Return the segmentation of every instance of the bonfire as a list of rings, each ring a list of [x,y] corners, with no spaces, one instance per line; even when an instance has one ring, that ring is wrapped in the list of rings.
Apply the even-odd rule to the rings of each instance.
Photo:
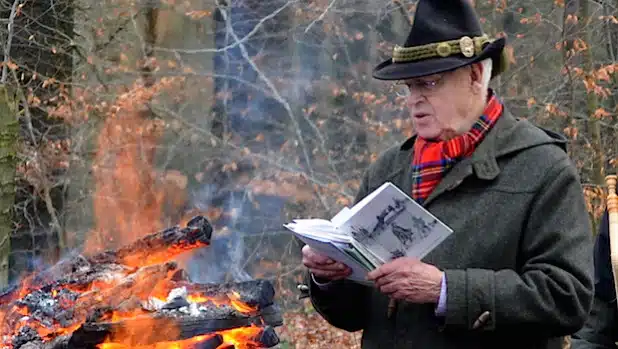
[[[260,279],[237,283],[201,284],[192,282],[185,271],[179,268],[174,259],[179,254],[210,245],[213,228],[204,216],[195,216],[183,227],[175,226],[146,236],[115,250],[108,250],[90,255],[79,254],[68,257],[47,270],[32,275],[0,294],[0,348],[15,349],[129,349],[240,349],[267,348],[278,345],[279,339],[273,327],[282,325],[281,313],[274,302],[275,289],[269,281]]]

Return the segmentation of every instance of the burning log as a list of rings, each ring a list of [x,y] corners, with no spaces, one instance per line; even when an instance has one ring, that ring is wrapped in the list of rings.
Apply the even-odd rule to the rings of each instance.
[[[101,281],[99,286],[84,292],[65,287],[66,284],[59,283],[29,292],[23,297],[7,305],[7,307],[15,306],[16,311],[6,312],[2,326],[14,327],[22,320],[25,314],[50,332],[58,328],[67,328],[77,326],[86,319],[93,310],[107,307],[120,310],[136,295],[142,295],[147,298],[158,283],[165,281],[170,271],[176,268],[176,262],[168,262],[164,264],[148,266],[138,269],[134,272],[114,282]],[[133,303],[139,307],[140,302]]]
[[[68,349],[72,348],[89,349],[130,349],[141,348],[128,345],[108,342],[108,343],[98,344],[102,342],[94,343],[82,343],[74,341],[75,335],[67,336],[66,335],[57,338],[51,342],[45,343],[38,341],[29,342],[19,347],[21,349]],[[170,343],[169,347],[174,348],[180,347],[184,349],[219,349],[224,343],[223,335],[217,334],[212,334],[214,335],[196,337],[186,341],[174,344]],[[168,340],[158,343],[160,344],[165,344]]]
[[[149,345],[169,341],[179,341],[211,334],[224,333],[228,330],[235,331],[240,335],[244,334],[247,341],[259,343],[261,347],[266,348],[276,345],[279,340],[272,326],[282,326],[282,318],[279,311],[274,308],[268,310],[257,316],[241,316],[235,315],[230,312],[212,310],[210,314],[206,313],[202,315],[170,315],[144,316],[112,322],[87,323],[74,333],[72,342],[80,347],[87,347],[92,344],[101,343],[101,338],[109,338],[111,342],[122,342],[132,347],[142,345]],[[151,333],[147,336],[135,336],[133,329],[146,327],[152,329]]]
[[[244,282],[217,284],[199,284],[186,281],[172,282],[172,288],[182,287],[186,287],[190,293],[206,298],[215,298],[224,295],[228,295],[232,294],[239,302],[257,310],[265,308],[273,304],[274,300],[275,292],[273,284],[265,280],[252,280]]]
[[[100,322],[93,325],[85,324],[82,328],[82,333],[94,333],[107,332],[111,337],[124,338],[128,336],[126,329],[148,326],[155,329],[155,333],[161,333],[169,339],[176,341],[226,330],[232,329],[266,325],[275,326],[281,326],[283,322],[279,310],[275,307],[266,308],[258,315],[246,315],[225,307],[210,307],[200,310],[200,314],[182,314],[184,311],[177,311],[156,315],[157,317],[148,316],[137,317],[116,322]],[[155,335],[150,337],[147,344],[160,342],[164,339]],[[171,327],[175,329],[174,337],[170,338],[165,329]]]
[[[124,264],[130,266],[144,266],[159,263],[186,251],[197,248],[209,245],[212,233],[212,227],[206,218],[201,216],[196,216],[189,221],[185,228],[174,227],[149,235],[115,251],[107,251],[89,258],[90,263],[111,263]]]
[[[22,287],[15,286],[0,292],[0,304],[5,304],[15,299],[19,292],[30,292],[37,289],[68,285],[87,290],[94,281],[113,278],[126,273],[137,268],[166,262],[177,255],[184,252],[209,245],[213,229],[207,219],[201,216],[196,216],[189,221],[184,229],[177,226],[148,235],[128,245],[115,250],[110,250],[91,256],[76,255],[61,261],[52,267],[24,281]]]
[[[279,338],[276,333],[273,327],[269,326],[265,326],[259,334],[247,338],[247,341],[253,345],[257,348],[269,348],[279,344]]]
[[[168,263],[157,265],[152,265],[141,268],[124,279],[116,285],[110,288],[102,290],[96,289],[85,293],[80,296],[78,304],[75,308],[77,314],[85,314],[94,307],[109,307],[115,309],[119,309],[121,304],[129,300],[135,295],[141,295],[148,297],[158,284],[166,279],[171,271],[175,270],[177,266],[175,262],[166,262]]]
[[[37,348],[50,349],[73,348],[95,349],[108,338],[112,342],[120,342],[130,348],[171,341],[176,342],[204,336],[211,336],[228,331],[235,331],[236,337],[243,337],[246,342],[251,344],[250,348],[268,348],[278,344],[279,340],[273,327],[280,326],[284,323],[279,310],[274,304],[264,309],[258,314],[246,314],[239,311],[230,306],[219,306],[209,303],[199,309],[193,310],[180,308],[143,315],[116,321],[105,321],[106,318],[110,318],[115,314],[111,309],[106,312],[101,310],[76,329],[71,335],[58,337],[51,342],[43,343],[38,332],[28,327],[23,327],[12,342],[13,348]],[[213,338],[208,341],[197,343],[190,347],[203,348],[215,342]],[[152,331],[147,335],[135,335],[134,329],[148,328]]]
[[[107,251],[91,256],[78,255],[68,258],[46,271],[25,280],[21,285],[0,294],[0,346],[15,349],[120,349],[139,348],[150,349],[155,343],[158,349],[162,343],[170,342],[170,348],[194,349],[220,349],[229,344],[232,349],[239,343],[244,348],[267,348],[276,345],[279,340],[273,328],[283,324],[280,312],[274,303],[274,286],[266,280],[254,280],[240,283],[208,284],[193,283],[171,258],[182,252],[210,244],[212,228],[206,218],[199,216],[191,219],[185,228],[174,227],[149,235],[115,251]]]
[[[236,338],[235,342],[240,342],[243,349],[255,349],[270,348],[278,344],[279,344],[279,339],[273,327],[267,326],[257,331],[253,331],[245,329],[239,329],[229,330],[230,334]],[[223,345],[216,349],[238,349],[234,343],[224,343]]]

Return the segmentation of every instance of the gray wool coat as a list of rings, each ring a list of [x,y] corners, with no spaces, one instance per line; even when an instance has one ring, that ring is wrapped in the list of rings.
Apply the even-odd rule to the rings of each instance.
[[[422,260],[445,271],[447,283],[447,308],[445,317],[435,317],[435,304],[413,304],[400,301],[392,317],[387,317],[388,298],[374,288],[343,280],[330,283],[328,288],[321,289],[306,275],[311,302],[316,310],[332,325],[348,331],[362,331],[362,348],[366,349],[512,348],[522,349],[561,348],[562,336],[569,335],[582,327],[592,304],[593,294],[593,244],[589,220],[577,171],[566,153],[566,140],[558,134],[539,128],[524,120],[515,119],[506,110],[471,157],[463,160],[451,169],[423,205],[454,230],[453,234]],[[411,168],[414,137],[387,150],[365,172],[356,202],[386,181],[390,181],[409,194],[412,185]]]

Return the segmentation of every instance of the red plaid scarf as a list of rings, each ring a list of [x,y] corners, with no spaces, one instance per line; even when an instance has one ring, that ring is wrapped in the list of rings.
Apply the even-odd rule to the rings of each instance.
[[[502,112],[503,106],[496,96],[492,93],[483,113],[468,132],[446,141],[430,141],[417,137],[414,145],[413,170],[413,178],[412,197],[421,205],[437,185],[449,169],[458,161],[472,154],[476,147],[484,138],[487,133],[498,119]]]

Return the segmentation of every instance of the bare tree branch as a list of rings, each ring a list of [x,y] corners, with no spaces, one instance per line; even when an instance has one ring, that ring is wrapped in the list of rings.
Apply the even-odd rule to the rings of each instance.
[[[335,4],[337,0],[331,0],[331,2],[329,4],[321,14],[320,16],[310,23],[309,24],[304,31],[305,34],[309,32],[314,25],[318,22],[322,21],[328,12]]]
[[[7,21],[7,36],[6,41],[4,47],[4,56],[2,68],[2,74],[0,78],[0,84],[6,84],[8,76],[7,72],[9,63],[11,59],[10,56],[11,49],[14,32],[14,20],[17,13],[17,9],[21,2],[21,0],[14,0],[9,17]]]

